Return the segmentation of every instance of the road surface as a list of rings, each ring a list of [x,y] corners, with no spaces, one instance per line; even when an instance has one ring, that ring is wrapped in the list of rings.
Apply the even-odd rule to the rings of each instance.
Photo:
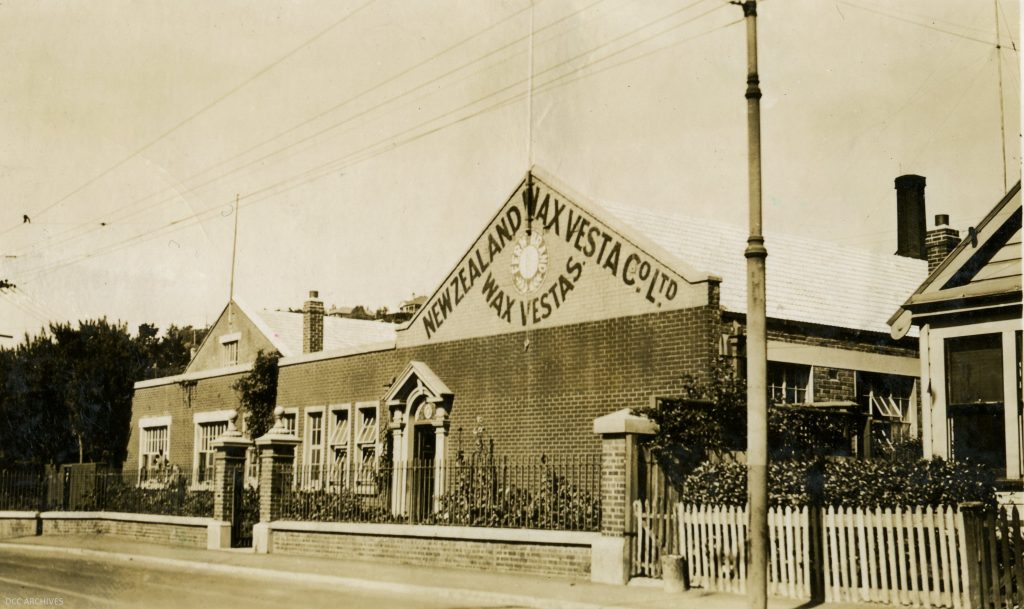
[[[424,596],[403,595],[349,588],[265,580],[247,576],[205,572],[201,570],[137,564],[129,562],[6,549],[0,550],[0,609],[19,607],[112,608],[216,608],[277,609],[309,607],[392,609],[455,609],[497,606]]]

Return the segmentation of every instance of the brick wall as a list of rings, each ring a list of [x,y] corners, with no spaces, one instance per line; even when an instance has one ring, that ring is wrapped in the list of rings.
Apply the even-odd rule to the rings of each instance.
[[[856,401],[855,371],[850,370],[815,366],[813,370],[813,401],[837,401],[841,400]]]
[[[197,380],[191,390],[178,383],[136,389],[133,398],[132,419],[124,471],[131,471],[138,468],[140,430],[139,419],[145,417],[170,415],[171,419],[169,459],[189,473],[193,466],[194,423],[192,414],[205,411],[239,409],[239,404],[236,393],[231,386],[242,374],[234,374]]]
[[[32,536],[36,534],[36,518],[8,518],[0,516],[0,539],[7,539],[19,537]]]
[[[378,400],[411,359],[425,362],[454,392],[448,444],[449,451],[473,450],[473,428],[482,424],[497,453],[598,454],[600,440],[591,432],[592,419],[619,409],[647,404],[650,396],[679,393],[682,374],[703,372],[717,352],[718,310],[710,307],[697,308],[428,345],[290,365],[280,368],[278,405],[299,408],[298,433],[301,438],[305,430],[301,407]]]
[[[178,524],[122,521],[99,519],[75,519],[43,518],[42,535],[93,535],[100,534],[131,539],[137,541],[147,541],[159,544],[170,544],[206,548],[207,544],[208,529],[205,523],[201,526],[191,526]]]
[[[273,553],[335,558],[350,560],[364,559],[404,564],[450,567],[508,573],[519,573],[578,579],[585,579],[589,576],[591,547],[519,542],[370,535],[275,530],[273,534]]]
[[[625,513],[626,492],[627,488],[627,439],[624,434],[622,437],[612,437],[605,439],[602,443],[601,482],[601,530],[603,534],[620,535],[626,530]]]

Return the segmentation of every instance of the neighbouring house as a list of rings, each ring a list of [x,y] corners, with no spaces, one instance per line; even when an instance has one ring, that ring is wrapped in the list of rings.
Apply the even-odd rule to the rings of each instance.
[[[402,302],[399,307],[400,312],[407,314],[411,316],[417,313],[422,306],[427,302],[427,295],[420,295],[418,296],[414,294],[410,299]]]
[[[383,322],[331,317],[325,319],[323,304],[314,290],[300,312],[257,310],[249,307],[236,298],[226,305],[182,374],[137,382],[133,400],[133,415],[126,470],[137,469],[141,479],[171,465],[184,472],[192,472],[196,484],[209,484],[213,470],[213,451],[209,443],[226,430],[230,413],[239,407],[238,395],[232,386],[242,376],[250,371],[259,350],[287,357],[324,349],[363,349],[380,344],[393,344],[396,326]],[[287,419],[294,428],[294,416]]]
[[[656,397],[679,395],[686,374],[705,375],[720,355],[742,359],[745,316],[745,230],[717,222],[664,216],[618,207],[604,209],[536,170],[519,183],[455,266],[404,326],[343,344],[332,343],[329,317],[307,314],[254,314],[229,305],[195,360],[225,366],[137,384],[127,468],[143,468],[158,444],[181,466],[197,468],[218,428],[204,427],[238,404],[229,384],[246,368],[223,354],[231,340],[238,340],[239,363],[261,346],[275,345],[281,353],[277,401],[301,442],[296,451],[298,483],[315,487],[329,474],[354,489],[372,488],[364,473],[387,457],[388,468],[413,460],[439,464],[455,461],[483,444],[502,455],[562,456],[599,454],[600,440],[591,429],[594,419],[628,407],[644,406]],[[912,256],[882,256],[819,241],[767,233],[770,384],[774,402],[856,412],[862,422],[873,418],[913,435],[917,421],[917,339],[890,337],[885,318],[927,274],[922,247]],[[411,502],[408,489],[434,497],[441,479],[407,480],[395,474],[392,478],[395,510]],[[324,344],[301,348],[299,319],[308,321],[310,337],[323,322]],[[896,195],[923,208],[923,183],[913,182]],[[923,244],[924,224],[901,223],[901,230]],[[289,315],[292,342],[284,349],[283,315]],[[235,310],[235,327],[223,318]]]
[[[1021,288],[1021,197],[1019,181],[961,241],[958,231],[948,228],[948,216],[937,216],[937,228],[928,233],[930,274],[890,319],[893,338],[901,338],[913,329],[919,329],[921,359],[923,444],[924,456],[980,461],[995,470],[1002,481],[1003,490],[1018,503],[1024,506],[1024,476],[1021,380],[1022,293]]]

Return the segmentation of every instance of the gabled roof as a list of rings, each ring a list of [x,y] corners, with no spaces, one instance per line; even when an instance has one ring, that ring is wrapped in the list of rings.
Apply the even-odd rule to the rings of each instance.
[[[959,310],[969,307],[1021,302],[1021,230],[1022,220],[1021,185],[1019,181],[990,211],[973,230],[917,288],[889,320],[895,334],[906,331],[915,313]]]
[[[773,319],[841,327],[862,331],[889,333],[886,317],[923,278],[928,270],[926,261],[891,255],[881,255],[829,242],[767,231],[764,239],[767,249],[767,317]],[[676,257],[703,271],[722,277],[720,302],[727,311],[745,314],[747,303],[745,247],[748,234],[745,227],[679,215],[669,215],[620,206],[605,206],[608,210],[661,246]]]
[[[252,308],[236,296],[232,301],[225,305],[211,329],[216,327],[227,313],[232,302],[238,310],[284,358],[302,354],[303,313],[299,312],[272,311]],[[348,350],[357,350],[364,347],[380,347],[382,343],[394,345],[397,325],[385,322],[334,317],[325,315],[323,319],[324,324],[323,351]],[[186,371],[193,372],[193,364],[204,350],[208,341],[212,340],[214,332],[210,331],[201,343]]]
[[[410,381],[415,379],[417,386],[421,387],[425,394],[438,401],[450,398],[454,394],[428,365],[420,361],[413,360],[409,362],[401,374],[396,377],[384,399],[384,404],[389,404],[397,400],[404,400],[410,390]]]
[[[356,348],[367,345],[394,341],[396,325],[376,320],[365,320],[328,316],[324,316],[323,351],[330,351]],[[270,333],[269,337],[284,357],[302,354],[303,314],[299,312],[275,311],[262,310],[253,314],[260,319]]]

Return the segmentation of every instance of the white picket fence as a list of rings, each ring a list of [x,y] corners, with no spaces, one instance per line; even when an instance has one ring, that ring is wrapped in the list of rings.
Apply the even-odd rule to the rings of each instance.
[[[827,553],[825,562],[825,597],[827,601],[862,601],[909,605],[959,608],[971,605],[964,585],[967,561],[963,516],[952,507],[933,508],[857,510],[828,508],[824,512],[824,530]]]
[[[769,510],[769,593],[794,598],[824,597],[827,602],[871,602],[904,605],[961,609],[979,605],[971,602],[968,562],[971,545],[965,538],[964,515],[954,508],[856,509],[830,508],[815,510],[804,508],[773,508]],[[660,574],[660,554],[672,552],[682,554],[688,567],[691,585],[719,591],[745,593],[748,514],[746,508],[677,504],[675,514],[652,514],[642,501],[634,504],[637,528],[634,557],[634,573],[656,577]],[[678,531],[678,545],[668,542],[665,533]]]
[[[686,559],[690,572],[690,584],[716,590],[744,593],[746,585],[746,564],[748,512],[746,508],[715,506],[698,506],[679,504],[676,511],[679,524],[681,553]],[[770,509],[768,514],[769,534],[769,594],[799,598],[810,598],[814,589],[815,563],[813,558],[821,552],[815,545],[821,537],[814,531],[815,523],[806,508]]]

